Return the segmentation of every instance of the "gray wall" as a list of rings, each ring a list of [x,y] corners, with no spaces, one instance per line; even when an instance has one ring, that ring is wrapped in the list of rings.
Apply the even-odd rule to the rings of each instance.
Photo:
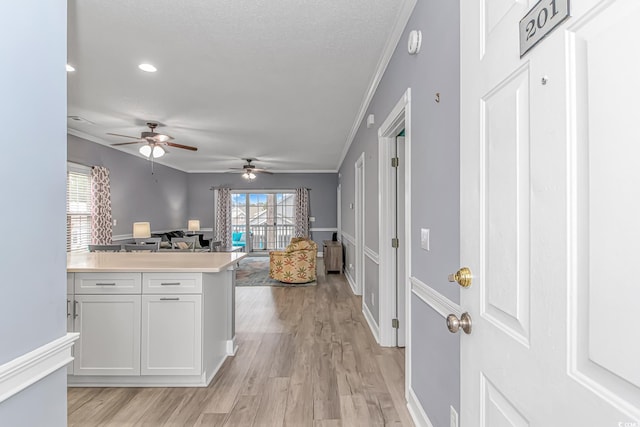
[[[367,130],[364,120],[340,169],[342,189],[342,229],[355,236],[353,210],[348,209],[349,204],[354,202],[354,164],[361,154],[365,152],[365,246],[378,251],[378,128],[410,86],[412,93],[412,159],[412,195],[412,248],[411,271],[413,275],[456,303],[459,301],[459,288],[446,282],[447,274],[457,270],[459,261],[459,2],[444,0],[420,0],[417,4],[402,37],[365,116],[375,114],[376,125]],[[448,425],[449,404],[459,410],[459,338],[445,331],[442,317],[429,315],[427,305],[412,298],[412,382],[414,391],[436,427]],[[409,30],[421,29],[423,44],[420,53],[413,56],[407,55],[406,44]],[[430,253],[420,249],[420,231],[422,227],[431,229]],[[433,371],[415,368],[425,364],[446,376],[438,383],[434,380]],[[373,314],[377,309],[366,295],[364,300]],[[434,103],[435,92],[441,93],[441,103]],[[434,358],[433,349],[438,349],[440,357]]]
[[[188,175],[188,219],[199,219],[203,228],[213,228],[213,192],[210,187],[227,187],[233,189],[262,190],[286,190],[301,187],[309,188],[310,204],[310,215],[315,216],[316,221],[310,224],[312,228],[337,228],[337,192],[338,178],[337,173],[321,173],[299,174],[288,173],[282,174],[260,174],[253,182],[249,182],[239,174],[233,173],[193,173]],[[330,239],[332,232],[313,232],[312,237],[319,244],[324,240]]]
[[[4,209],[0,209],[0,223],[11,228],[17,238],[11,238],[11,244],[3,249],[0,264],[3,275],[2,297],[0,301],[0,365],[66,335],[65,297],[66,291],[65,213],[66,175],[66,0],[24,0],[17,2],[1,2],[0,7],[0,50],[3,60],[0,69],[0,114],[5,160],[0,171],[0,198],[5,201]],[[0,426],[54,426],[66,426],[66,376],[63,370],[59,370],[0,404]],[[42,244],[39,251],[33,244]]]
[[[112,214],[117,223],[113,230],[113,235],[131,235],[133,222],[142,221],[150,221],[152,230],[163,230],[186,229],[187,225],[188,194],[187,189],[187,173],[155,163],[152,175],[151,162],[141,156],[133,155],[77,137],[68,134],[67,157],[69,161],[89,166],[106,166],[110,171]]]

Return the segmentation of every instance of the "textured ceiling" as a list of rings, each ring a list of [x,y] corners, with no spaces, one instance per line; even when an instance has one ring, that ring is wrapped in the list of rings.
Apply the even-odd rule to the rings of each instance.
[[[90,123],[68,120],[69,133],[105,144],[127,141],[105,134],[109,132],[136,136],[146,130],[145,121],[160,122],[159,132],[169,134],[179,143],[198,147],[197,153],[174,148],[159,162],[189,172],[223,171],[241,166],[243,157],[257,158],[256,165],[274,171],[336,171],[350,134],[386,50],[405,0],[281,0],[273,1],[223,0],[69,0],[68,62],[77,69],[68,75],[68,115],[79,116]],[[144,61],[158,68],[157,73],[145,73],[137,68]],[[136,154],[138,144],[118,148]]]

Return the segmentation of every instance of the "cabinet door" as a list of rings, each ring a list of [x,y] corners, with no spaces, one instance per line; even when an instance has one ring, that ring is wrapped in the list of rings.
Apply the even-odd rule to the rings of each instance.
[[[74,324],[75,332],[79,332],[80,336],[75,346],[74,375],[140,375],[140,341],[141,295],[76,295],[76,316]]]
[[[182,295],[169,294],[165,295],[142,295],[142,336],[141,375],[200,375],[202,371],[202,320],[201,295]]]

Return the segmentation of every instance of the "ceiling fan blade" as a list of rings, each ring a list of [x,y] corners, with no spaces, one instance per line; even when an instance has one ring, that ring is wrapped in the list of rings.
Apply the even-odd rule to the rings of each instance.
[[[267,174],[273,174],[273,172],[268,171],[264,169],[253,169],[253,172],[255,172]]]
[[[119,137],[123,137],[131,139],[142,139],[140,138],[135,136],[131,136],[119,134],[113,133],[107,133],[107,135],[117,136]]]
[[[165,142],[166,145],[173,147],[185,149],[193,151],[197,151],[198,149],[199,148],[180,144],[179,144],[171,142]]]
[[[146,141],[130,141],[132,142],[115,143],[110,145],[112,146],[116,146],[132,144],[136,144],[141,143]]]

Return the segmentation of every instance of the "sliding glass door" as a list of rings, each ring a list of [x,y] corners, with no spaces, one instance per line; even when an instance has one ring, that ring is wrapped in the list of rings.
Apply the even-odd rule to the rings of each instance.
[[[294,233],[294,199],[295,195],[294,191],[280,192],[250,192],[232,191],[232,223],[234,242],[247,247],[248,251],[266,251],[280,249],[286,247]]]

